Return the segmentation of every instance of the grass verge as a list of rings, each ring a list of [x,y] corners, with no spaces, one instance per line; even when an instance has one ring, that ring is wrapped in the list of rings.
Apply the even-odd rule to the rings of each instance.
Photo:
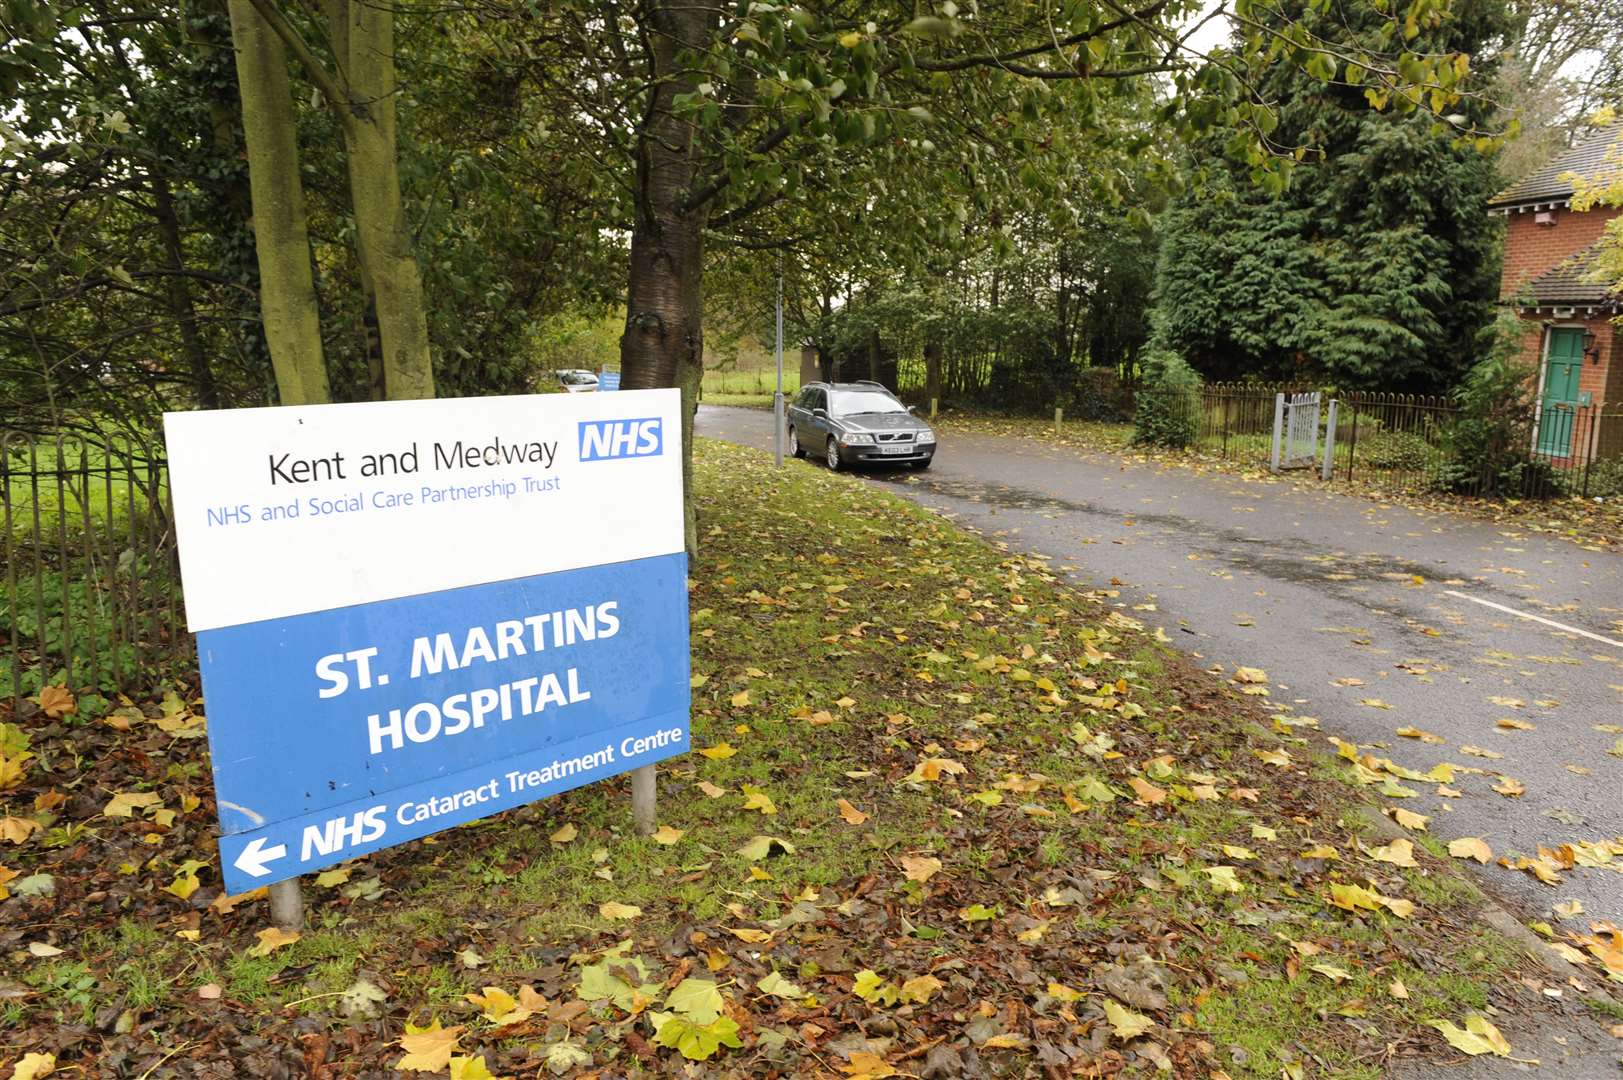
[[[210,883],[214,852],[203,740],[176,736],[175,701],[104,718],[19,716],[37,754],[5,801],[12,821],[37,823],[4,851],[13,896],[0,902],[7,973],[0,977],[0,1062],[38,1051],[97,1075],[141,1074],[161,1063],[176,1075],[352,1074],[397,1066],[408,1048],[468,1077],[476,1056],[496,1075],[668,1073],[683,1054],[740,1074],[869,1076],[1171,1071],[1175,1076],[1375,1076],[1395,1058],[1449,1053],[1427,1022],[1510,1005],[1516,955],[1475,920],[1476,894],[1423,846],[1401,859],[1366,835],[1359,794],[1326,773],[1309,728],[1196,670],[1103,600],[1065,586],[1041,560],[1012,554],[852,479],[705,442],[696,454],[701,543],[692,586],[694,753],[660,767],[661,835],[632,835],[625,783],[607,782],[358,862],[308,884],[312,927],[292,943],[263,940],[265,900],[224,900]],[[122,818],[103,812],[116,791],[153,792],[159,801]]]
[[[1066,420],[1057,433],[1051,418],[992,415],[954,412],[943,414],[938,425],[947,432],[1033,439],[1046,445],[1089,451],[1130,454],[1143,461],[1202,470],[1218,470],[1260,479],[1301,484],[1318,491],[1327,489],[1316,469],[1294,470],[1274,476],[1267,472],[1271,443],[1267,436],[1239,436],[1230,440],[1227,455],[1208,448],[1184,451],[1132,445],[1133,424]],[[1572,496],[1538,500],[1496,500],[1430,492],[1410,486],[1382,482],[1384,474],[1371,471],[1351,485],[1338,473],[1334,491],[1395,504],[1422,512],[1462,514],[1539,533],[1556,535],[1594,550],[1623,547],[1623,496],[1588,500]]]

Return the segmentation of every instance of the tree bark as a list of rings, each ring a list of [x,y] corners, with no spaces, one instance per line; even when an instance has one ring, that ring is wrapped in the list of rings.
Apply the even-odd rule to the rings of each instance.
[[[867,354],[868,378],[873,381],[880,382],[881,346],[880,337],[877,330],[873,330],[868,334]]]
[[[183,252],[180,228],[168,179],[159,172],[151,175],[155,212],[168,269],[172,272],[166,280],[166,296],[169,307],[178,324],[183,355],[186,359],[198,405],[206,410],[220,408],[218,389],[198,327],[197,316],[184,270]]]
[[[324,359],[296,137],[296,124],[283,45],[248,0],[230,0],[229,5],[249,166],[256,254],[259,267],[262,320],[282,405],[330,402],[330,390]]]
[[[635,210],[631,241],[626,323],[621,342],[621,384],[624,389],[678,387],[682,395],[681,413],[686,545],[690,554],[697,550],[697,533],[691,494],[693,416],[702,375],[702,230],[705,208],[685,205],[696,177],[692,127],[673,113],[675,95],[694,92],[693,79],[677,62],[680,49],[702,47],[709,29],[709,9],[668,0],[651,0],[646,13],[646,47],[652,98],[637,132]]]
[[[394,10],[388,3],[331,1],[328,5],[332,37],[352,100],[354,123],[346,132],[349,180],[357,230],[357,245],[365,298],[376,322],[384,392],[389,399],[432,398],[435,388],[422,282],[404,213],[399,176],[396,113],[396,73],[394,59]]]

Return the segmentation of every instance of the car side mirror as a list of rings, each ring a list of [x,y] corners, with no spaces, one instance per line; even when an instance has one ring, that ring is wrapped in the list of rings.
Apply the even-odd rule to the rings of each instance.
[[[910,414],[916,415],[918,409],[918,405],[906,405],[906,411]]]
[[[826,409],[820,407],[813,410],[813,416],[820,418],[827,418],[829,414]]]

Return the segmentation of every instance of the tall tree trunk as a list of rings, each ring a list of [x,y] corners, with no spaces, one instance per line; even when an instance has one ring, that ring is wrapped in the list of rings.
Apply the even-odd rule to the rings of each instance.
[[[218,390],[205,348],[199,334],[197,318],[185,272],[180,227],[168,178],[156,172],[152,176],[155,212],[167,264],[166,297],[172,314],[178,323],[183,355],[186,359],[198,404],[204,409],[217,409],[220,405]]]
[[[685,206],[695,178],[691,125],[673,114],[675,95],[693,92],[693,79],[677,62],[680,49],[701,47],[706,39],[710,9],[669,0],[650,0],[647,12],[647,50],[652,99],[637,132],[635,210],[631,241],[626,323],[621,342],[621,384],[624,389],[680,388],[687,550],[696,552],[697,534],[691,494],[693,416],[702,374],[702,228],[705,211]]]
[[[399,175],[395,95],[394,10],[387,2],[330,0],[327,6],[334,49],[343,68],[353,105],[354,124],[346,134],[348,168],[364,297],[376,322],[384,392],[389,399],[432,398],[435,388],[421,276],[404,214]]]
[[[881,348],[880,336],[877,330],[871,330],[868,336],[867,349],[867,356],[868,378],[873,381],[880,382]]]
[[[259,266],[262,319],[282,405],[330,402],[330,389],[324,361],[298,155],[295,119],[283,45],[248,0],[230,0],[229,4],[248,157],[256,253]]]

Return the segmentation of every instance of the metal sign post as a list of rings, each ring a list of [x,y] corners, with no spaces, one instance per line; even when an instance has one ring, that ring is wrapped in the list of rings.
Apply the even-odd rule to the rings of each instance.
[[[783,464],[783,449],[785,425],[783,383],[783,279],[781,269],[777,279],[775,349],[776,371],[776,386],[773,401],[775,464],[780,468]]]
[[[690,682],[678,390],[667,389],[171,413],[164,417],[188,626],[196,632],[214,766],[222,884],[234,895],[270,884],[272,918],[286,928],[303,917],[296,877],[616,775],[632,773],[632,815],[640,832],[654,828],[654,763],[688,750]]]

